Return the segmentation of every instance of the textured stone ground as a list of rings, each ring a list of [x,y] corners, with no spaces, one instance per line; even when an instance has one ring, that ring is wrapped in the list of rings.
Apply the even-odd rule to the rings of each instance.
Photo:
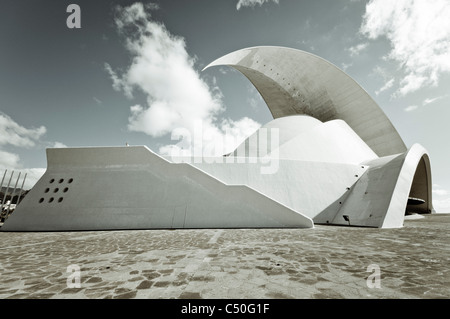
[[[450,298],[450,214],[429,215],[422,219],[405,221],[405,227],[401,229],[376,229],[351,227],[317,226],[313,229],[227,229],[72,232],[22,233],[0,233],[0,298],[253,298]],[[366,271],[370,264],[378,264],[381,274],[381,288],[368,288],[367,277],[374,273]],[[68,288],[67,279],[74,274],[67,272],[68,265],[78,265],[80,269],[80,288]]]

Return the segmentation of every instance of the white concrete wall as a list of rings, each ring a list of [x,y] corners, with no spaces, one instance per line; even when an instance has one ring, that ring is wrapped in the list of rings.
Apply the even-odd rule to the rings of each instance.
[[[313,227],[312,220],[244,185],[228,185],[188,164],[172,164],[143,146],[136,147],[61,149],[47,149],[48,166],[47,171],[29,193],[2,227],[1,231],[52,231],[75,230],[139,229],[164,228],[213,228],[258,227]]]
[[[419,145],[414,145],[409,152],[379,158],[341,121],[333,121],[311,126],[295,137],[291,134],[280,147],[279,157],[267,157],[245,157],[185,158],[185,163],[174,163],[154,153],[145,147],[47,149],[48,167],[46,172],[3,226],[1,231],[80,230],[174,228],[284,227],[312,227],[314,223],[392,228],[402,226],[407,201],[418,165],[425,165],[425,172],[419,176],[431,176],[427,152]],[[424,181],[416,181],[417,192],[429,194],[428,208],[431,212],[431,178]],[[367,156],[376,158],[355,164],[358,160]],[[283,156],[295,158],[286,160]]]
[[[422,159],[430,171],[429,160],[426,150],[418,144],[414,144],[407,152],[382,158],[364,163],[368,168],[351,190],[348,197],[339,212],[335,216],[331,222],[332,224],[367,226],[385,228],[398,228],[403,226],[405,212],[409,195],[416,171]],[[428,213],[433,211],[431,193],[432,181],[430,174],[421,184],[425,192],[429,194],[426,204]],[[350,223],[344,219],[344,215],[350,219]]]
[[[322,211],[329,211],[336,214],[340,206],[335,204],[337,199],[345,197],[349,190],[368,167],[359,165],[347,164],[289,160],[282,159],[278,161],[278,170],[273,174],[261,174],[261,168],[269,164],[256,163],[249,163],[253,159],[247,158],[245,163],[228,164],[224,163],[191,163],[197,167],[227,184],[232,185],[246,185],[264,194],[282,204],[314,220]]]

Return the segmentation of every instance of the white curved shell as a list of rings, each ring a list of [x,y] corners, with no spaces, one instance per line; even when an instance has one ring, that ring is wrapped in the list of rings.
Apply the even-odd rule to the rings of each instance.
[[[383,156],[405,152],[407,148],[398,133],[384,113],[372,98],[351,77],[329,62],[319,57],[303,51],[289,48],[268,46],[261,46],[238,50],[222,57],[209,64],[205,69],[219,65],[228,65],[238,70],[248,78],[260,93],[267,104],[274,118],[282,117],[291,115],[306,114],[325,122],[336,119],[342,119],[357,133],[378,156]]]
[[[358,164],[364,161],[379,158],[356,133],[343,120],[333,120],[324,123],[312,117],[304,115],[297,115],[275,119],[263,126],[239,145],[232,155],[249,157],[250,156],[269,156],[274,158],[304,161],[328,162],[337,163]],[[278,143],[272,143],[272,135],[276,132],[278,135]]]

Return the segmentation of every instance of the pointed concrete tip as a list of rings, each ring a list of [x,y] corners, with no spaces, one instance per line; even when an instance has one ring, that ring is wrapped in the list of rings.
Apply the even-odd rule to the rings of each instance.
[[[259,47],[253,47],[251,48],[246,48],[235,51],[227,54],[215,60],[202,69],[202,72],[207,69],[214,66],[225,65],[229,66],[238,65],[240,61],[244,58],[255,49],[261,48]]]

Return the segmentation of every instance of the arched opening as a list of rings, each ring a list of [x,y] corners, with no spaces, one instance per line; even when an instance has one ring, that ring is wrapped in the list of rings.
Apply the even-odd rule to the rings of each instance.
[[[423,155],[418,164],[415,172],[409,195],[406,209],[405,214],[419,213],[421,214],[428,213],[432,213],[431,192],[431,174],[429,160],[427,155]]]

